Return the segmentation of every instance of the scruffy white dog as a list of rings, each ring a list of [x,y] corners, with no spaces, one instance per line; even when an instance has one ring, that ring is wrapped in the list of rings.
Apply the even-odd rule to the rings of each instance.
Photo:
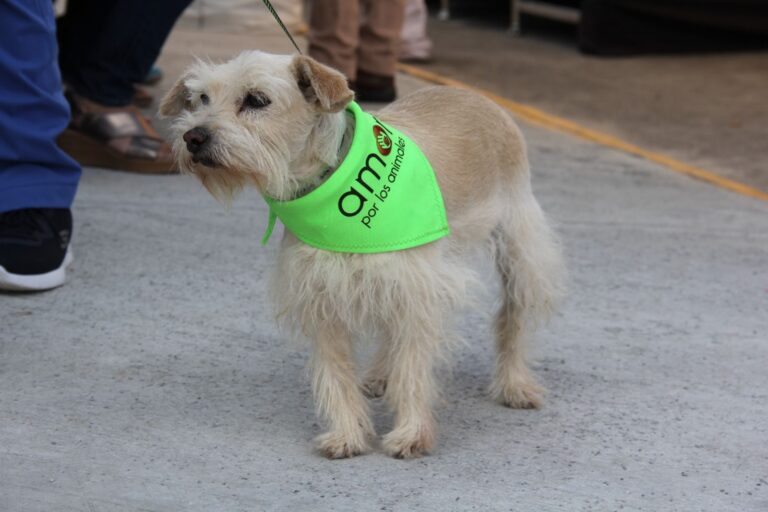
[[[330,430],[316,439],[319,451],[330,458],[350,457],[368,451],[374,432],[366,397],[384,396],[396,414],[394,429],[382,438],[383,450],[398,458],[418,457],[432,450],[435,442],[435,421],[432,408],[437,394],[434,367],[451,336],[449,326],[457,307],[466,301],[468,284],[477,280],[465,257],[478,248],[491,250],[502,281],[502,303],[496,319],[497,360],[491,391],[500,402],[512,408],[539,408],[543,391],[529,371],[524,355],[524,337],[549,314],[562,289],[563,268],[560,249],[531,190],[524,138],[506,111],[475,93],[437,86],[413,93],[381,110],[376,117],[414,140],[431,162],[443,197],[451,234],[435,242],[402,251],[367,254],[329,252],[304,244],[286,230],[280,252],[275,287],[280,312],[314,342],[312,385],[319,413],[327,422]],[[344,109],[354,97],[343,75],[307,57],[247,52],[220,66],[199,62],[190,68],[162,101],[160,114],[176,117],[174,147],[181,169],[196,175],[213,195],[227,200],[248,183],[277,200],[292,200],[317,187],[346,153],[354,126]],[[352,341],[357,334],[381,338],[373,363],[361,383],[355,369]]]

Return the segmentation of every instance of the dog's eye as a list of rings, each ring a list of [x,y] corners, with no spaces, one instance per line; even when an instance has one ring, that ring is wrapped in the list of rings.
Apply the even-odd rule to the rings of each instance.
[[[263,108],[267,106],[271,103],[270,99],[262,93],[248,93],[243,100],[241,108],[241,111],[248,109],[252,110],[259,109]]]
[[[203,94],[200,95],[200,102],[204,105],[208,105],[210,99],[208,95],[203,93]]]

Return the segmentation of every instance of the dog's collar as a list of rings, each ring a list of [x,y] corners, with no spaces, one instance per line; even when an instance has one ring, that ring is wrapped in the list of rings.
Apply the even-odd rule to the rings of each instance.
[[[357,103],[353,102],[346,108],[355,116],[355,129],[347,155],[327,180],[305,195],[289,201],[280,201],[264,195],[270,210],[269,225],[262,241],[266,245],[278,217],[291,233],[306,244],[329,251],[353,253],[374,253],[401,250],[426,244],[448,235],[449,231],[443,199],[431,166],[422,152],[406,135],[362,110]]]
[[[319,184],[312,184],[307,185],[298,191],[293,199],[297,199],[307,194],[316,188],[326,180],[329,175],[334,171],[334,167],[328,167],[318,176]],[[339,144],[339,149],[336,154],[341,154],[344,144],[347,139],[347,135],[348,134],[344,133]]]

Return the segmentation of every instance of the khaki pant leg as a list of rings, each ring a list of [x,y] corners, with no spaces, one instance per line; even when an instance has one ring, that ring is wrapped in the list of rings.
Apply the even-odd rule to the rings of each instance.
[[[389,76],[394,76],[397,64],[399,40],[404,19],[404,13],[406,0],[366,0],[366,16],[360,31],[360,40],[358,52],[358,68],[368,73]]]
[[[309,45],[309,55],[322,63],[330,66],[340,71],[351,80],[356,79],[357,61],[357,50],[359,39],[359,0],[314,0],[311,5],[310,16]]]

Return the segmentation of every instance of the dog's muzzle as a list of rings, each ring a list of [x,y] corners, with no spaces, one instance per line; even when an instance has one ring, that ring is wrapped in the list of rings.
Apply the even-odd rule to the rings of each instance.
[[[210,133],[205,127],[196,127],[184,133],[183,139],[189,152],[192,154],[192,161],[212,168],[216,165],[213,159],[207,154],[212,138]]]

